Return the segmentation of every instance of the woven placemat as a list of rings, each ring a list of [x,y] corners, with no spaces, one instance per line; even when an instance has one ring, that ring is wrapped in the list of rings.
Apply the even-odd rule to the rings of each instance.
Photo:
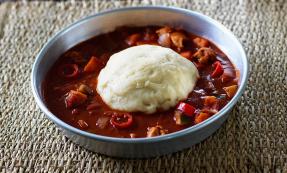
[[[154,172],[287,172],[287,60],[287,1],[281,0],[255,0],[249,1],[211,0],[179,1],[174,0],[166,1],[147,0],[139,1],[132,0],[126,1],[98,1],[91,2],[80,2],[76,1],[62,2],[7,2],[0,5],[1,12],[0,31],[0,165],[0,172]],[[105,10],[127,6],[150,5],[171,5],[199,11],[221,22],[239,38],[246,50],[250,63],[251,71],[248,86],[241,99],[233,110],[226,123],[213,135],[201,143],[183,151],[169,155],[156,158],[140,160],[127,160],[115,159],[88,151],[70,142],[52,122],[47,119],[37,106],[32,95],[30,85],[30,76],[32,65],[39,50],[47,40],[59,30],[85,16]]]

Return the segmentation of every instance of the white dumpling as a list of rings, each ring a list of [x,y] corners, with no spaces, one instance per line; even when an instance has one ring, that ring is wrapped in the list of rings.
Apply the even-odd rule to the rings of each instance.
[[[186,59],[171,49],[152,45],[142,45],[128,48],[112,55],[107,64],[101,71],[98,77],[97,91],[100,95],[105,103],[113,109],[130,112],[136,112],[138,111],[150,114],[158,110],[166,110],[176,105],[179,101],[187,98],[189,94],[193,89],[199,76],[198,71],[192,62]]]

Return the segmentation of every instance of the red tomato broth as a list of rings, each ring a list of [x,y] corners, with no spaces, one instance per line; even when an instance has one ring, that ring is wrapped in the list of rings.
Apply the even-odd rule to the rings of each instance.
[[[125,40],[132,34],[141,34],[139,39],[137,35],[136,41],[132,40],[132,43],[158,44],[156,32],[161,27],[155,26],[150,26],[146,27],[121,27],[110,33],[100,35],[79,44],[69,50],[60,57],[49,71],[43,83],[43,91],[46,104],[50,111],[65,122],[77,128],[93,133],[106,136],[130,138],[132,132],[137,137],[146,137],[148,128],[160,125],[169,133],[175,132],[194,125],[194,117],[187,125],[175,125],[174,114],[176,107],[164,112],[159,111],[153,114],[145,114],[140,112],[130,113],[133,118],[133,123],[129,128],[121,129],[114,127],[110,122],[111,115],[108,112],[114,112],[121,113],[121,111],[113,110],[106,105],[96,91],[97,81],[97,77],[100,71],[105,65],[111,55],[124,49],[130,47]],[[218,110],[222,109],[230,100],[223,88],[224,87],[238,84],[236,73],[236,69],[226,55],[213,44],[209,41],[209,46],[217,55],[216,59],[221,63],[225,73],[230,75],[227,81],[222,82],[222,78],[211,78],[210,76],[214,70],[212,64],[204,65],[198,69],[200,76],[194,89],[189,95],[185,102],[195,107],[198,114],[204,107],[204,96],[217,96],[219,104]],[[74,108],[67,108],[65,104],[65,94],[72,90],[76,90],[81,84],[87,84],[93,91],[93,95],[89,97],[84,103]],[[179,52],[190,51],[192,56],[200,47],[191,40],[199,37],[180,29],[176,31],[184,33],[188,38],[184,43],[184,47],[179,51],[178,47],[170,46],[173,50]],[[58,69],[64,64],[73,64],[75,62],[79,68],[79,75],[72,78],[64,78],[59,74]],[[94,55],[102,65],[97,66],[97,70],[91,73],[84,72],[84,67]],[[78,125],[78,120],[83,120],[88,124],[87,128],[83,129]],[[94,110],[86,110],[87,106],[93,103],[97,103]],[[66,56],[72,52],[78,52],[73,55],[78,58],[70,58],[74,56]],[[104,127],[99,125],[97,121],[106,122]]]

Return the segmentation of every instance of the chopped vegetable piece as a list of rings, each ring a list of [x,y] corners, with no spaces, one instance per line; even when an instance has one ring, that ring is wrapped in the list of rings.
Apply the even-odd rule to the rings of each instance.
[[[187,39],[187,38],[183,33],[179,32],[172,32],[170,36],[170,38],[174,46],[176,46],[179,51],[181,48],[183,48],[183,41]]]
[[[77,91],[78,91],[84,94],[91,95],[93,94],[93,90],[91,88],[84,84],[82,84],[78,87]]]
[[[184,115],[181,111],[177,110],[176,110],[174,114],[174,119],[177,125],[185,125],[191,122],[191,121],[190,117]]]
[[[214,96],[205,96],[204,99],[204,107],[206,108],[218,110],[219,106],[219,104],[218,99]]]
[[[229,98],[230,96],[230,98],[234,96],[237,90],[238,86],[236,85],[232,85],[228,87],[223,87],[223,88],[228,96]]]
[[[222,66],[220,62],[218,61],[216,61],[213,65],[215,68],[212,74],[211,73],[211,77],[215,78],[216,77],[220,77],[223,73],[224,71]]]
[[[100,63],[98,59],[94,56],[92,56],[89,61],[84,68],[84,72],[93,72],[97,70],[100,65]]]
[[[59,72],[60,76],[67,78],[73,78],[78,76],[79,74],[79,69],[77,64],[65,64],[61,66],[60,65]]]
[[[212,105],[216,103],[217,103],[217,98],[214,96],[207,96],[203,97],[205,98],[204,102],[204,106],[207,106]]]
[[[192,55],[191,51],[183,51],[185,52],[181,52],[180,55],[187,59],[191,60]]]
[[[65,103],[67,108],[71,108],[79,105],[83,103],[87,100],[87,96],[84,94],[80,92],[73,90],[71,90],[71,91],[67,93],[65,99]]]
[[[199,63],[206,64],[210,62],[214,62],[212,61],[216,60],[216,53],[211,48],[207,48],[203,47],[204,48],[201,48],[192,56],[197,59]]]
[[[196,123],[194,124],[198,124],[209,118],[211,116],[209,114],[204,112],[200,112],[195,118],[194,122]]]
[[[209,46],[209,42],[205,39],[199,37],[195,37],[197,38],[193,39],[193,41],[197,46],[202,47],[208,47]]]
[[[109,119],[108,117],[99,117],[96,124],[100,129],[103,129],[107,126]]]
[[[82,129],[87,129],[89,125],[88,124],[86,121],[82,120],[78,120],[78,122],[77,122],[79,127]]]
[[[115,112],[112,116],[112,117],[110,121],[110,122],[114,127],[122,129],[130,127],[132,125],[133,119],[132,115],[128,113],[117,113]]]
[[[129,46],[133,46],[137,44],[135,43],[140,40],[141,36],[141,35],[137,33],[138,34],[133,34],[128,37],[125,41]]]
[[[165,34],[160,35],[158,39],[158,43],[162,46],[165,47],[169,47],[167,48],[171,47],[171,43],[170,34],[169,33],[165,33]]]
[[[189,104],[182,102],[180,102],[177,108],[177,110],[179,110],[184,114],[187,116],[193,116],[195,112],[196,109],[192,106]]]
[[[156,125],[158,126],[148,128],[147,135],[147,137],[153,137],[163,135],[167,133],[167,130],[163,129],[163,127],[159,125]]]

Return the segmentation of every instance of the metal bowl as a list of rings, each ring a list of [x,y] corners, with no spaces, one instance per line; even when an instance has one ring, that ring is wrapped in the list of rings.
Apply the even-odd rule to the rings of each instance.
[[[96,14],[85,18],[69,26],[58,33],[47,42],[38,55],[33,66],[31,77],[31,81],[33,94],[38,105],[45,114],[51,120],[60,128],[61,128],[66,136],[76,143],[90,150],[107,155],[116,157],[133,158],[141,158],[152,157],[174,152],[187,148],[205,139],[218,129],[226,119],[229,112],[238,100],[242,94],[246,85],[248,76],[248,62],[244,51],[240,43],[232,33],[222,25],[214,20],[200,13],[180,8],[155,6],[148,6],[146,7],[136,7],[117,9]],[[134,139],[118,138],[103,136],[83,131],[67,124],[49,111],[45,104],[42,91],[42,82],[48,71],[60,55],[77,44],[102,33],[111,31],[120,26],[146,26],[148,25],[167,25],[177,27],[181,27],[190,32],[208,39],[217,45],[230,59],[240,72],[240,82],[238,91],[231,101],[215,115],[203,122],[183,130],[162,136],[150,138],[138,138]]]

